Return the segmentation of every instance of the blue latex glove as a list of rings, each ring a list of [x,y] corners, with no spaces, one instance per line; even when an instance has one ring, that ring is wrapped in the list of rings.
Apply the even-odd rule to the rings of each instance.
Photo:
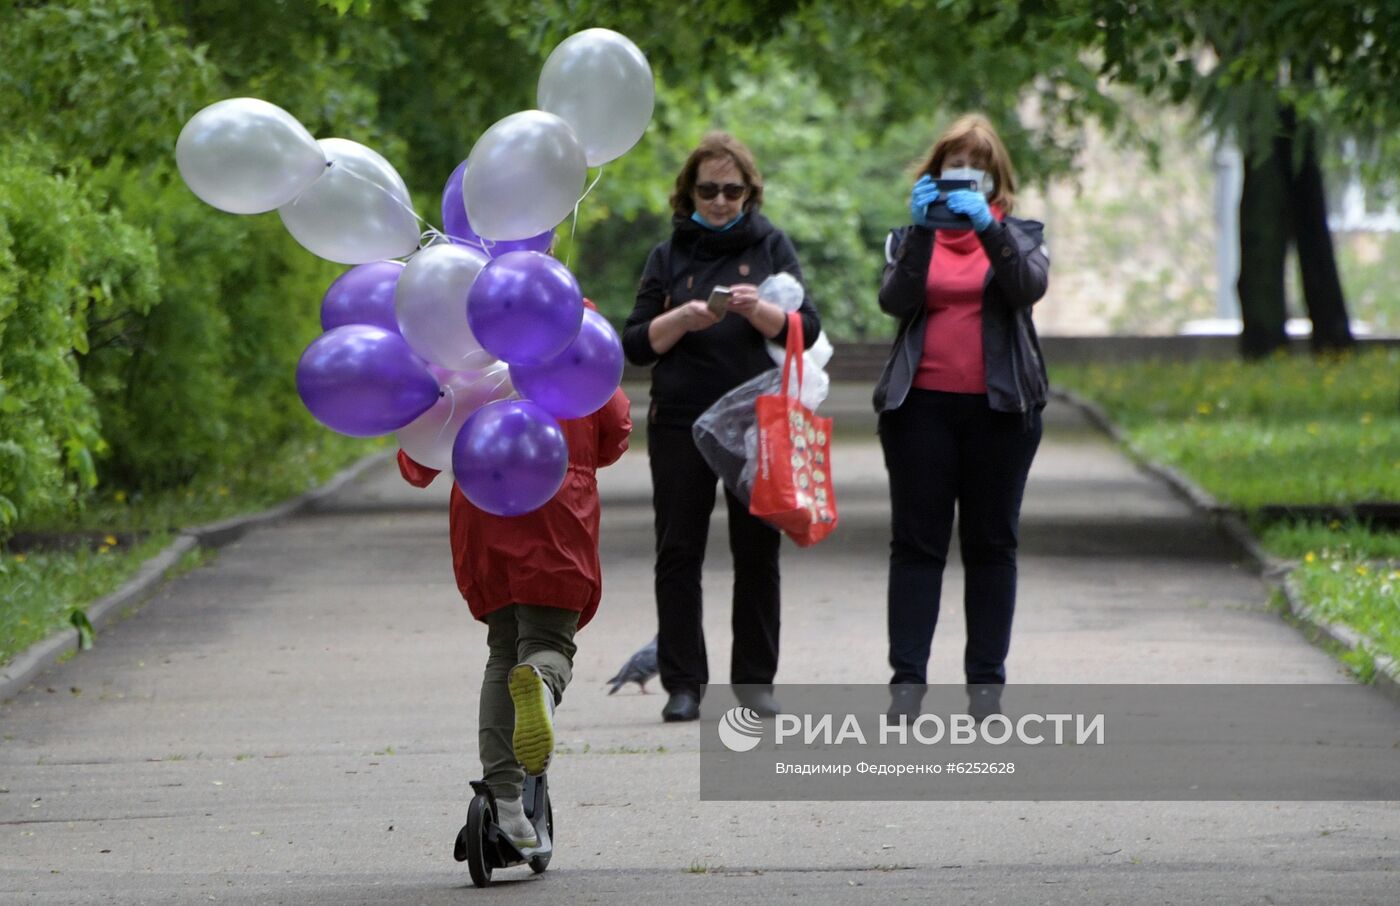
[[[985,197],[979,192],[964,189],[950,192],[947,197],[947,208],[954,213],[967,216],[971,219],[973,227],[979,233],[985,231],[993,221],[993,216],[989,208]]]
[[[926,216],[928,206],[938,198],[939,190],[934,186],[932,177],[926,174],[914,184],[909,204],[912,222],[915,226],[928,227]]]

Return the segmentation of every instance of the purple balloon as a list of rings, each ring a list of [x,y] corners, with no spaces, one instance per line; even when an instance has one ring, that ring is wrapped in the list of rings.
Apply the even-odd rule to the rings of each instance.
[[[537,509],[553,498],[563,483],[568,464],[568,451],[563,432],[556,420],[541,407],[527,400],[504,400],[486,404],[469,417],[458,434],[452,452],[454,478],[467,499],[482,510],[500,516],[517,516]]]
[[[399,334],[395,313],[394,296],[396,283],[405,265],[400,262],[386,260],[357,265],[339,276],[330,286],[323,298],[321,310],[321,324],[324,331],[349,324],[365,324],[381,327]]]
[[[350,436],[365,437],[389,434],[409,424],[435,404],[440,394],[438,381],[400,335],[378,327],[367,325],[344,325],[330,330],[308,345],[296,368],[297,391],[313,417],[331,429]]]
[[[468,293],[467,316],[471,331],[484,349],[496,358],[511,364],[542,364],[560,354],[577,336],[583,320],[584,305],[578,283],[567,267],[552,257],[538,252],[521,251],[510,253],[489,262],[481,271]]]
[[[443,191],[441,207],[445,233],[454,244],[473,246],[484,251],[488,257],[493,258],[515,251],[527,251],[548,252],[554,241],[554,228],[529,238],[520,240],[485,240],[474,231],[466,213],[462,182],[466,164],[465,160],[454,169]]]
[[[580,418],[591,414],[608,402],[618,386],[623,372],[623,352],[620,339],[606,319],[596,311],[587,310],[577,336],[561,354],[542,364],[509,365],[511,381],[521,395],[538,404],[552,415],[561,419]]]

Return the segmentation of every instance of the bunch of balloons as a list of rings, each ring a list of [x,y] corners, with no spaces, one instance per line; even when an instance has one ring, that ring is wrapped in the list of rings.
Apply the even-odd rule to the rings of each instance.
[[[608,401],[621,380],[623,361],[620,339],[604,317],[586,307],[577,281],[566,266],[549,255],[555,229],[578,205],[588,169],[615,160],[639,141],[654,111],[654,84],[647,58],[626,36],[599,27],[571,35],[554,49],[540,72],[536,108],[507,116],[487,129],[447,181],[442,198],[443,232],[429,228],[425,244],[404,182],[389,162],[362,144],[339,138],[317,140],[287,111],[257,98],[232,98],[206,107],[188,121],[177,140],[176,159],[183,178],[197,197],[226,212],[250,214],[276,210],[294,240],[317,256],[353,266],[332,283],[321,302],[322,335],[307,347],[296,368],[297,390],[313,417],[336,432],[363,437],[395,433],[401,448],[422,465],[451,471],[462,492],[478,507],[501,516],[534,510],[553,497],[564,480],[569,455],[558,420],[588,416]]]

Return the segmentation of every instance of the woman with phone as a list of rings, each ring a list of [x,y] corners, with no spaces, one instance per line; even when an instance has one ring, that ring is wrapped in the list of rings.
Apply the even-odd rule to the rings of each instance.
[[[1019,514],[1028,472],[1041,437],[1041,419],[1048,383],[1030,310],[1047,289],[1049,261],[1041,223],[1013,217],[1015,182],[1011,162],[1001,139],[985,116],[969,115],[958,119],[935,143],[920,165],[910,198],[911,224],[892,231],[885,245],[886,264],[878,301],[883,311],[899,320],[898,334],[873,397],[891,490],[892,536],[887,604],[893,713],[919,713],[956,507],[965,584],[964,607],[968,632],[963,665],[973,715],[980,717],[998,711],[1016,597]]]
[[[661,715],[665,721],[695,721],[709,674],[702,622],[701,573],[718,478],[699,453],[690,431],[695,419],[728,391],[774,366],[764,346],[768,342],[786,343],[787,321],[782,308],[758,298],[758,285],[770,275],[785,271],[801,281],[800,265],[792,242],[761,213],[763,181],[750,150],[726,132],[709,133],[689,155],[675,180],[671,236],[650,252],[622,339],[627,358],[636,365],[653,365],[647,438],[653,485],[656,540],[655,589],[658,618],[658,663],[661,682],[670,695]],[[762,713],[776,713],[771,688],[778,664],[780,611],[779,532],[749,514],[746,507],[726,490],[729,537],[734,569],[730,682],[748,687],[744,703]],[[810,346],[820,333],[820,320],[809,298],[800,307],[805,345]]]

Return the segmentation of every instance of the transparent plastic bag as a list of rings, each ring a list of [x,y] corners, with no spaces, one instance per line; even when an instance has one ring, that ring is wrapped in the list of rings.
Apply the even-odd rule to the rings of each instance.
[[[758,396],[781,393],[780,368],[774,368],[759,375],[729,391],[698,417],[692,427],[692,435],[702,456],[724,483],[728,490],[748,508],[757,461],[757,422],[755,403]]]
[[[799,392],[799,397],[803,405],[815,412],[829,394],[829,378],[824,368],[835,350],[823,330],[810,349],[804,352],[804,380]],[[759,298],[777,306],[787,313],[799,310],[806,293],[799,281],[786,271],[769,276],[758,287]],[[770,341],[766,346],[768,353],[778,367],[782,367],[785,357],[785,347]]]

